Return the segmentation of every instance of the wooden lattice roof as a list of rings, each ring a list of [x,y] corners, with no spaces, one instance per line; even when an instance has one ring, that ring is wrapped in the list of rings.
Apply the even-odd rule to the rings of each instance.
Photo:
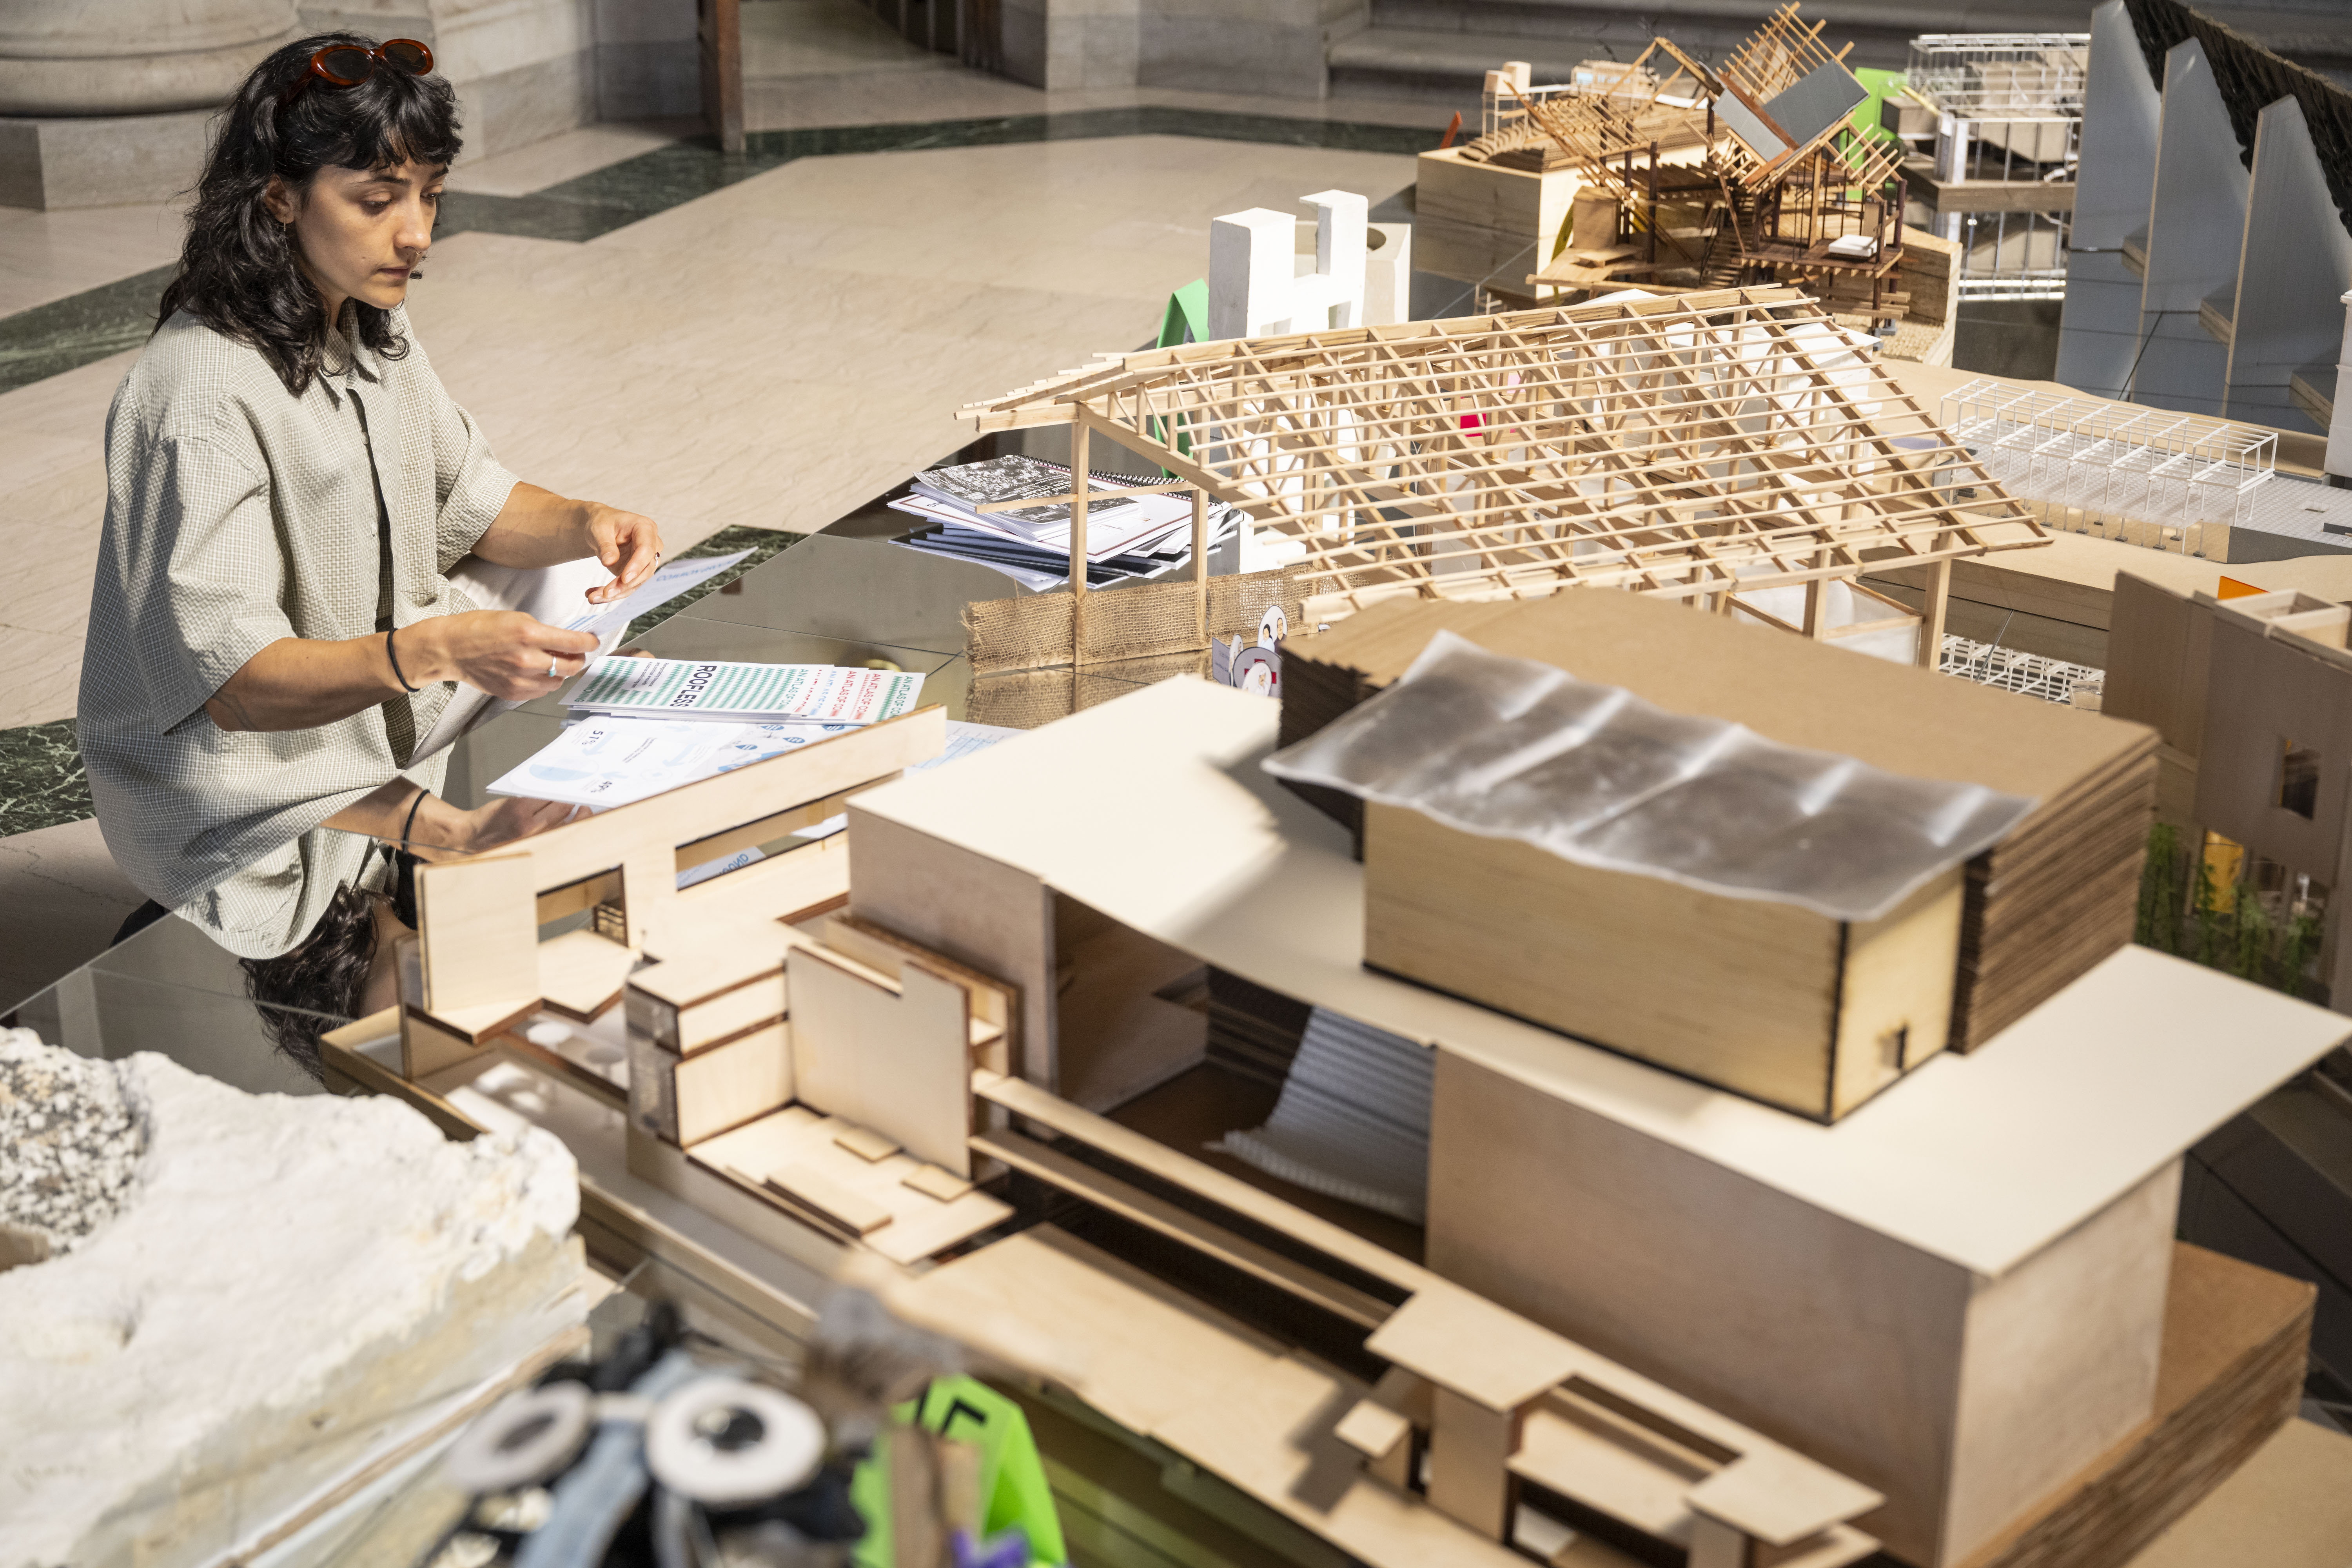
[[[1308,589],[1339,613],[1398,595],[1465,599],[1528,596],[1582,584],[1728,604],[1728,595],[2047,542],[2043,528],[1814,301],[1791,289],[1622,298],[1505,314],[1194,344],[1120,355],[961,411],[982,431],[1078,422],[1305,542]]]

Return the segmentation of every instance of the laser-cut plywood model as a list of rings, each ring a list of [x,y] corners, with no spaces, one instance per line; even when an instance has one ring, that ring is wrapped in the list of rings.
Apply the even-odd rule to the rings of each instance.
[[[766,1110],[772,1082],[712,1115],[731,1129],[690,1142],[631,1124],[622,1154],[608,1113],[561,1114],[568,1085],[525,1073],[583,1153],[583,1219],[627,1258],[651,1253],[730,1322],[804,1323],[788,1270],[873,1259],[895,1308],[1041,1376],[1375,1568],[1519,1563],[1521,1505],[1557,1497],[1707,1565],[1853,1563],[1884,1539],[1927,1568],[1990,1550],[2008,1568],[2003,1531],[2071,1531],[2095,1515],[2110,1542],[2146,1526],[2187,1464],[2276,1418],[2269,1404],[2235,1418],[2255,1364],[2271,1389],[2297,1327],[2273,1312],[2174,1394],[2159,1395],[2180,1289],[2168,1238],[2171,1163],[2185,1142],[2340,1038],[2342,1020],[2152,954],[2120,954],[1965,1066],[1936,1062],[1839,1127],[1822,1128],[1366,971],[1350,921],[1361,888],[1341,831],[1251,772],[1274,738],[1275,710],[1244,694],[1177,680],[849,803],[853,913],[814,921],[789,877],[651,921],[629,1010],[676,1071],[770,1026],[780,959],[794,1102]],[[1088,1080],[1114,1110],[1196,1051],[1162,1009],[1191,1011],[1202,963],[1438,1050],[1428,1246],[1434,1268],[1195,1156],[1198,1139],[1152,1134],[1075,1101]],[[674,872],[678,852],[846,792],[859,772],[920,759],[921,729],[894,740],[827,745],[663,797],[591,851],[576,842],[540,870],[446,879],[424,917],[437,958],[449,922],[501,942],[530,925],[545,876],[604,856]],[[466,1095],[395,1079],[335,1043],[336,1070],[416,1097],[459,1131],[487,1125]],[[866,987],[849,1018],[799,994],[807,963]],[[1002,1167],[1044,1185],[1070,1230],[995,1196]],[[1189,1258],[1178,1285],[1119,1236],[1139,1232]],[[863,1070],[877,1033],[906,1089],[887,1094]],[[452,958],[434,974],[443,989],[496,977]],[[971,1178],[936,1161],[963,1126]],[[557,889],[612,898],[595,868]],[[625,934],[648,913],[633,900],[605,921]],[[1335,1369],[1368,1355],[1390,1370],[1371,1381]],[[1278,1329],[1261,1310],[1267,1288],[1290,1303]],[[1631,597],[1593,602],[1665,616]]]
[[[1577,1447],[1613,1410],[1533,1350],[1491,1367],[1480,1352],[1520,1339],[1518,1324],[1475,1326],[1496,1306],[1651,1377],[1707,1391],[1707,1400],[1885,1494],[1885,1505],[1853,1521],[1922,1568],[2056,1562],[2114,1564],[2234,1458],[2178,1448],[2184,1400],[2168,1371],[2168,1313],[2186,1326],[2172,1231],[2180,1151],[2343,1039],[2346,1020],[2144,950],[2124,948],[1970,1055],[1934,1060],[1834,1127],[1814,1124],[1366,969],[1360,923],[1364,880],[1340,829],[1253,775],[1275,741],[1276,715],[1244,695],[1180,679],[1136,692],[994,750],[952,779],[909,779],[853,804],[856,910],[983,969],[1053,971],[1045,939],[1054,902],[1068,899],[1259,986],[1427,1045],[1436,1053],[1430,1184],[1430,1271],[1480,1299],[1441,1332],[1407,1331],[1444,1302],[1356,1233],[1294,1215],[1282,1231],[1375,1281],[1414,1290],[1367,1343],[1392,1373],[1350,1403],[1285,1356],[1244,1358],[1224,1385],[1250,1408],[1219,1415],[1171,1396],[1152,1328],[1021,1302],[1024,1263],[1060,1268],[1077,1245],[1034,1232],[949,1263],[910,1292],[943,1322],[1038,1321],[1108,1364],[1082,1392],[1163,1439],[1232,1457],[1249,1448],[1239,1425],[1282,1432],[1328,1399],[1328,1443],[1377,1476],[1423,1473],[1432,1502],[1482,1528],[1513,1498],[1495,1459],[1534,1497],[1557,1476],[1601,1472]],[[1039,1128],[1256,1221],[1269,1194],[1032,1080],[980,1077],[980,1095]],[[1722,1501],[1804,1495],[1724,1481],[1719,1495],[1685,1489],[1665,1502],[1677,1542],[1712,1563],[1771,1560],[1764,1517],[1742,1513],[1748,1545],[1717,1557],[1696,1521]],[[1101,1168],[1002,1141],[1006,1159],[1169,1228],[1187,1222],[1097,1180]],[[2283,1418],[2292,1387],[2273,1363],[2253,1426]],[[1669,949],[1654,958],[1661,986],[1695,984]],[[1706,1429],[1681,1421],[1675,1451],[1706,1454]],[[1193,1246],[1243,1258],[1223,1222]],[[1165,826],[1149,837],[1113,830],[1140,814]],[[1284,1266],[1254,1257],[1234,1265],[1263,1280]],[[1327,1310],[1343,1316],[1361,1301],[1327,1290]],[[1050,778],[1055,810],[1024,814]],[[1657,1405],[1631,1419],[1655,1437]]]
[[[1947,1043],[1963,1053],[1982,1046],[2131,939],[2150,807],[2157,738],[2145,730],[2047,705],[2010,701],[1972,683],[1924,678],[1873,661],[1826,658],[1800,642],[1709,619],[1677,616],[1633,595],[1473,605],[1392,603],[1287,644],[1280,733],[1286,745],[1307,738],[1400,676],[1441,629],[1497,653],[1550,663],[1587,679],[1625,687],[1674,711],[1716,714],[1784,743],[1850,756],[1898,775],[1970,781],[2041,803],[2015,832],[1969,863],[1960,913],[1959,965]],[[1299,785],[1298,793],[1358,835],[1363,830],[1362,803],[1339,791]],[[1431,897],[1459,898],[1458,886],[1443,882]]]
[[[1305,584],[1307,626],[1393,597],[1476,599],[1537,596],[1571,586],[1615,587],[1684,600],[1827,639],[1916,626],[1914,658],[1929,664],[1939,647],[1950,561],[2044,542],[2042,526],[1809,300],[1790,289],[1739,289],[1128,353],[961,411],[982,432],[1068,423],[1080,465],[1092,436],[1115,440],[1305,546],[1284,571]],[[1867,567],[1930,566],[1922,616],[1854,583]],[[1836,580],[1883,614],[1835,627],[1823,616],[1819,584]]]
[[[887,1277],[894,1305],[1022,1366],[1043,1342],[1081,1352],[1066,1380],[1110,1416],[1153,1436],[1377,1568],[1507,1568],[1523,1478],[1710,1561],[1747,1563],[1753,1543],[1828,1568],[1866,1557],[1877,1542],[1848,1521],[1879,1504],[1880,1494],[1436,1277],[1400,1256],[1012,1073],[1039,1070],[1028,1045],[1073,1073],[1082,1058],[1104,1103],[1122,1100],[1202,1058],[1196,957],[1017,877],[982,886],[950,855],[919,868],[885,837],[881,856],[925,884],[931,915],[902,923],[812,912],[804,877],[704,883],[684,900],[644,899],[630,874],[643,865],[673,891],[677,864],[850,796],[860,774],[919,761],[940,743],[939,710],[929,710],[524,842],[529,852],[428,867],[420,914],[431,997],[406,1018],[537,1062],[515,1035],[541,914],[594,896],[605,928],[642,938],[623,983],[629,1029],[627,1174],[792,1258],[829,1246],[908,1267],[967,1247],[927,1274]],[[1276,1341],[1049,1224],[986,1242],[1016,1211],[979,1184],[1010,1167],[1073,1205],[1114,1216],[1279,1291],[1402,1370],[1375,1388]],[[978,964],[908,935],[971,916],[1028,957]],[[1337,1434],[1341,1418],[1377,1395],[1396,1401],[1403,1426],[1371,1458]],[[1559,1427],[1597,1409],[1633,1425],[1582,1438],[1604,1460],[1597,1471],[1559,1454]],[[461,1130],[463,1095],[437,1096],[477,1060],[406,1085]],[[635,1236],[671,1236],[646,1210],[604,1200],[599,1213]],[[1659,1449],[1655,1434],[1682,1434],[1701,1447],[1696,1467]],[[1431,1464],[1427,1492],[1395,1463],[1400,1447]],[[1295,1484],[1306,1466],[1325,1471],[1310,1499]],[[680,1255],[707,1267],[701,1244],[672,1237]],[[339,1042],[332,1060],[377,1082]],[[1348,1424],[1360,1442],[1376,1410]]]

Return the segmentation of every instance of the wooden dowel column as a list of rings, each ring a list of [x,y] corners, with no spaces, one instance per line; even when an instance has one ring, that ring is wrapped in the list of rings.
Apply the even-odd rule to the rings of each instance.
[[[1205,490],[1195,487],[1192,492],[1192,529],[1196,618],[1196,641],[1204,651],[1208,645],[1209,558],[1209,537]]]
[[[1952,563],[1948,556],[1932,563],[1923,612],[1917,663],[1920,667],[1932,670],[1939,669],[1941,647],[1944,637]],[[1943,538],[1940,532],[1936,537],[1937,547],[1941,548]]]
[[[1072,426],[1071,460],[1073,500],[1070,503],[1069,580],[1072,597],[1073,669],[1084,663],[1086,642],[1084,625],[1087,588],[1087,541],[1090,481],[1089,431],[1085,404],[1078,404]]]

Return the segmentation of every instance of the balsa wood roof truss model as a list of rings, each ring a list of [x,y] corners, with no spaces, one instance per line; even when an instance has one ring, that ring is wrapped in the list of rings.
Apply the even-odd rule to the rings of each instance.
[[[1076,447],[1097,432],[1306,544],[1298,562],[1310,625],[1397,595],[1472,600],[1542,595],[1568,586],[1612,587],[1688,600],[1826,638],[1926,619],[1921,648],[1938,646],[1949,561],[2047,542],[2042,527],[1812,301],[1791,289],[1741,289],[1670,298],[1624,298],[1490,316],[1210,342],[1118,356],[961,411],[983,431],[1072,424]],[[1923,617],[1888,599],[1884,619],[1830,628],[1820,615],[1818,584],[1912,564],[1933,566]],[[1804,608],[1769,608],[1756,595],[1805,584]]]

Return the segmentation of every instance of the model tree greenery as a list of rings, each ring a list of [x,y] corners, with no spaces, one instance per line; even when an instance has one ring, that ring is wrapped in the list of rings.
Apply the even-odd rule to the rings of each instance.
[[[2320,988],[2307,972],[2318,951],[2323,927],[2321,917],[2306,909],[2273,911],[2252,887],[2221,888],[2207,860],[2171,824],[2158,823],[2151,829],[2142,879],[2134,941],[2294,995],[2310,996]]]

